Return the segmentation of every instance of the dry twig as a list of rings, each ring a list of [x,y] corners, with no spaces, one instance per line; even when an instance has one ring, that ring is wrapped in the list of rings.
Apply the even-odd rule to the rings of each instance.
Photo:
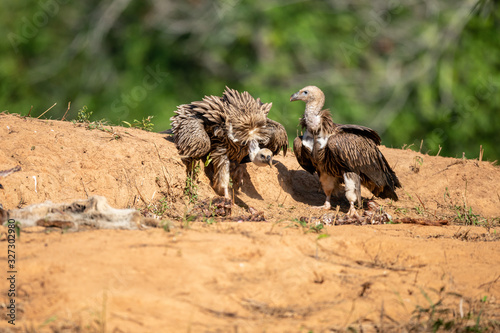
[[[61,120],[62,121],[64,121],[67,114],[70,108],[71,100],[69,103],[68,101],[68,106],[67,110],[63,116]]]
[[[39,119],[41,117],[50,110],[56,105],[58,104],[56,103],[54,103],[54,104],[40,115],[36,118]]]

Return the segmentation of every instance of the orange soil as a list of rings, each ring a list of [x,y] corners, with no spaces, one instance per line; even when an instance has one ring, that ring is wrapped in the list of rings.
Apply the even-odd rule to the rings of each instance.
[[[375,199],[393,218],[412,217],[414,221],[446,220],[449,225],[438,227],[413,224],[326,226],[322,231],[327,237],[321,237],[295,222],[301,217],[318,217],[324,213],[310,207],[324,202],[317,178],[300,169],[292,153],[277,157],[274,168],[258,168],[249,164],[242,189],[236,193],[232,216],[249,216],[249,206],[262,212],[267,222],[220,222],[209,224],[202,217],[186,226],[183,217],[190,212],[191,205],[184,200],[185,171],[174,145],[162,135],[129,128],[107,127],[108,131],[90,130],[70,122],[25,118],[0,113],[0,171],[20,165],[22,170],[0,179],[0,203],[7,209],[46,201],[67,202],[102,194],[115,208],[136,207],[149,212],[158,211],[162,197],[169,206],[163,217],[171,222],[170,233],[158,228],[132,231],[120,230],[98,230],[70,233],[36,227],[23,229],[16,244],[17,266],[17,318],[15,327],[6,323],[7,280],[1,284],[3,309],[0,331],[34,331],[187,332],[298,332],[355,329],[393,331],[405,330],[427,321],[428,315],[416,318],[417,307],[428,308],[442,297],[439,309],[449,309],[455,314],[472,312],[471,326],[481,310],[481,325],[500,320],[500,256],[498,219],[500,215],[500,169],[491,163],[430,156],[411,151],[380,147],[402,182],[398,202]],[[459,225],[456,207],[470,207],[484,225],[493,227]],[[202,172],[198,185],[198,200],[202,201],[215,196]],[[339,203],[341,216],[348,210],[347,202],[341,196],[331,202],[333,206]],[[3,258],[7,259],[6,227],[2,228]],[[372,196],[363,192],[364,199]]]

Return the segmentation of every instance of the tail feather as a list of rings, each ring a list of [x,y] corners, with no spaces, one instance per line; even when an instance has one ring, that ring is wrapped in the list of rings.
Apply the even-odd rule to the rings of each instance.
[[[378,194],[377,196],[381,198],[386,199],[386,198],[391,199],[395,201],[398,201],[399,199],[397,195],[394,190],[388,186],[384,186],[383,191]]]

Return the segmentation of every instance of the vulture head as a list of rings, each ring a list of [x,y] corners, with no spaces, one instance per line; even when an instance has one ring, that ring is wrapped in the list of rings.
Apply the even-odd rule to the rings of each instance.
[[[262,150],[259,146],[259,143],[255,140],[251,140],[249,143],[248,147],[249,149],[249,153],[248,157],[251,162],[260,167],[270,166],[271,168],[272,164],[272,158],[273,154],[271,150],[267,148],[262,148]]]
[[[299,91],[293,94],[290,98],[291,102],[299,100],[305,101],[306,105],[304,115],[305,120],[309,129],[314,132],[320,130],[321,120],[320,114],[324,104],[325,98],[324,94],[317,86],[306,86]]]
[[[261,167],[264,167],[269,165],[271,168],[272,164],[272,158],[273,154],[270,149],[265,148],[264,149],[260,149],[256,155],[253,161],[254,164]]]
[[[301,100],[305,102],[307,103],[305,104],[314,103],[321,103],[320,109],[323,106],[325,98],[324,94],[318,87],[314,86],[306,86],[299,91],[291,95],[290,99],[291,103],[293,101]]]

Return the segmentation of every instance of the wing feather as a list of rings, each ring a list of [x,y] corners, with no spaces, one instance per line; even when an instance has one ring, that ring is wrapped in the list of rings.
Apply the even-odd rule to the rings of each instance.
[[[344,125],[337,125],[336,128],[337,131],[342,131],[346,133],[351,133],[365,137],[371,139],[376,145],[380,145],[381,141],[381,139],[377,132],[370,128],[364,126],[358,125],[346,124],[342,124]]]
[[[342,174],[346,172],[354,172],[359,174],[364,184],[369,188],[373,189],[374,194],[379,196],[392,198],[397,201],[397,196],[394,191],[396,187],[401,187],[399,180],[378,148],[376,143],[378,136],[375,131],[359,126],[361,128],[355,128],[351,124],[347,131],[341,126],[337,127],[335,133],[329,137],[327,155],[325,159],[325,167],[333,174]]]
[[[278,155],[282,148],[285,157],[287,152],[288,146],[288,138],[287,133],[283,125],[271,119],[267,118],[267,122],[266,126],[270,134],[269,139],[261,148],[267,148],[272,151],[273,155]]]
[[[300,166],[305,170],[312,174],[316,171],[316,169],[313,164],[311,152],[307,147],[303,146],[302,141],[302,136],[299,136],[294,139],[293,145],[294,149],[294,153]]]
[[[204,121],[201,116],[201,115],[196,112],[193,104],[184,104],[179,106],[175,112],[177,114],[171,118],[172,133],[174,134],[174,141],[178,150],[180,155],[195,158],[201,158],[207,155],[210,150],[210,137],[206,131]]]

